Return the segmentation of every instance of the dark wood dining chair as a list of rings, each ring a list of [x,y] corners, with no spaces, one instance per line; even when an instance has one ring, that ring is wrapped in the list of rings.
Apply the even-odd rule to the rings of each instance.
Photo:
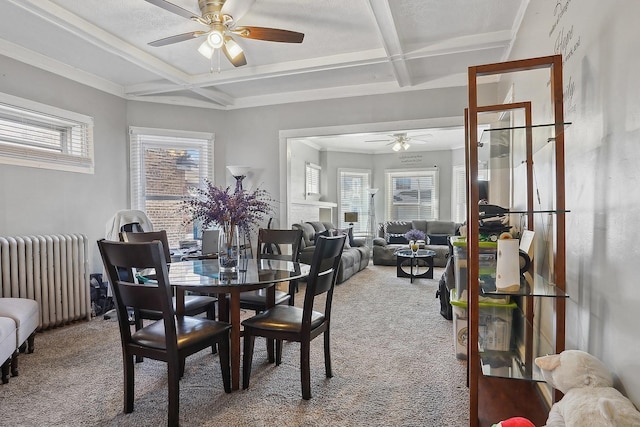
[[[255,337],[259,336],[276,341],[276,366],[282,362],[282,340],[300,342],[300,363],[302,391],[303,399],[311,399],[310,370],[310,353],[311,341],[320,334],[324,334],[324,349],[325,371],[327,379],[332,377],[332,372],[330,354],[330,322],[333,293],[337,277],[337,273],[346,237],[346,235],[331,237],[319,237],[313,256],[309,275],[307,281],[303,307],[284,305],[277,305],[242,322],[244,329],[243,388],[249,387]],[[326,293],[326,297],[323,312],[314,311],[315,297]]]
[[[303,230],[284,229],[260,229],[258,233],[257,254],[257,260],[269,259],[299,262]],[[243,309],[252,310],[258,313],[266,310],[266,289],[244,292],[240,296],[240,307]],[[275,304],[280,304],[287,303],[290,305],[294,305],[294,297],[297,286],[297,282],[291,280],[289,283],[288,292],[276,290],[275,295]]]
[[[168,271],[162,243],[158,241],[147,243],[131,243],[100,240],[98,245],[115,298],[123,355],[124,383],[124,413],[133,412],[134,402],[134,356],[140,356],[166,362],[168,371],[168,426],[177,426],[179,419],[179,381],[184,369],[184,361],[186,357],[209,347],[217,346],[225,393],[231,391],[230,356],[229,338],[231,326],[227,323],[198,317],[176,315],[173,304],[171,287],[168,278]],[[128,319],[128,307],[162,313],[162,319],[133,332]],[[119,269],[128,270],[128,277],[135,277],[135,270],[153,268],[157,274],[155,282],[139,283],[134,280],[122,280]]]
[[[218,299],[212,296],[198,295],[187,295],[185,298],[184,314],[188,316],[195,316],[202,313],[206,313],[207,318],[213,320],[216,318],[216,303]],[[165,230],[145,232],[120,232],[120,240],[126,242],[150,242],[156,240],[161,241],[163,245],[163,251],[165,262],[171,264],[171,257],[167,235]],[[134,318],[136,329],[142,328],[142,319],[159,320],[162,318],[162,313],[150,310],[134,310]],[[155,277],[146,275],[142,280],[147,279],[153,280]],[[175,296],[173,302],[175,311]]]

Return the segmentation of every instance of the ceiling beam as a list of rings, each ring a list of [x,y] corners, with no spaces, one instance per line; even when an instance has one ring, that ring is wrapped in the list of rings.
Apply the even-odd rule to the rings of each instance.
[[[400,41],[388,0],[369,0],[368,4],[371,10],[381,37],[381,41],[390,63],[395,77],[399,86],[402,87],[412,85],[412,80],[405,58],[401,41]]]

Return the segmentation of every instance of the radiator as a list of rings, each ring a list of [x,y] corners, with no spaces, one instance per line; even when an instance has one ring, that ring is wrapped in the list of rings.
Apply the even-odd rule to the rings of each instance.
[[[17,297],[33,299],[40,304],[40,319],[39,330],[60,326],[76,320],[91,319],[91,310],[88,265],[88,242],[86,236],[81,234],[72,234],[68,235],[47,235],[8,237],[0,237],[0,297]]]

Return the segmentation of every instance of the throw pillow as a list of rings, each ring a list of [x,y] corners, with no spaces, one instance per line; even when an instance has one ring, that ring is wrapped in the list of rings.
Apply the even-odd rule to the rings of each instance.
[[[354,245],[354,241],[353,228],[351,227],[344,229],[337,229],[335,230],[343,233],[347,235],[348,237],[349,244],[352,246]]]
[[[408,240],[405,238],[404,234],[400,234],[388,233],[386,235],[386,239],[387,243],[392,244],[408,244]]]
[[[319,232],[315,233],[313,241],[314,241],[314,245],[317,240],[319,236],[323,236],[328,237],[332,236],[332,234],[330,230],[326,230]]]
[[[428,237],[428,241],[430,245],[448,245],[448,238],[449,236],[445,234],[429,234]]]
[[[343,249],[347,249],[351,248],[349,235],[351,231],[351,228],[347,229],[337,229],[333,230],[333,236],[335,236],[346,235],[347,237],[345,240],[344,244]]]

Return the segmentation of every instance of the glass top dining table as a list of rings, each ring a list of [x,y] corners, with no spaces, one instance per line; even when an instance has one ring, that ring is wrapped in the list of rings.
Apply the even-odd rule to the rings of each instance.
[[[246,259],[240,260],[237,272],[231,273],[219,272],[218,259],[200,259],[172,263],[169,272],[169,281],[176,290],[176,314],[184,313],[184,297],[186,290],[201,293],[214,293],[219,295],[219,312],[222,320],[228,320],[231,324],[231,358],[232,390],[238,390],[240,382],[240,300],[240,293],[260,289],[266,289],[267,306],[273,306],[275,302],[275,287],[277,283],[300,279],[308,276],[311,267],[307,264],[280,260],[254,259]],[[226,307],[227,301],[224,294],[229,295],[229,308]],[[228,312],[230,318],[226,318]]]

